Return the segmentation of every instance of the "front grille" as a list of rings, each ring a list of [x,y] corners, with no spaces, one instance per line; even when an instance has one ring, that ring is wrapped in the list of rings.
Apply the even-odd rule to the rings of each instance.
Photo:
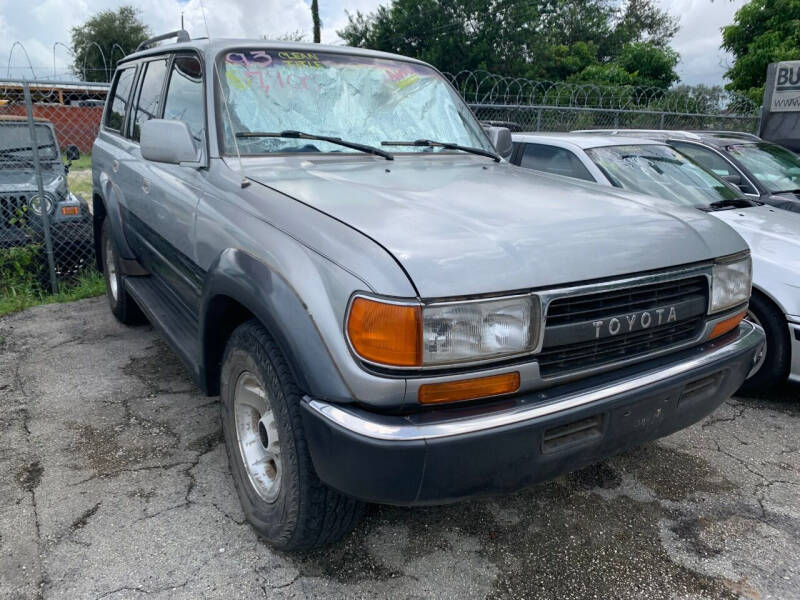
[[[634,312],[665,304],[671,304],[699,295],[706,297],[708,285],[706,277],[696,277],[619,290],[557,299],[550,303],[547,314],[547,326],[552,326],[601,319],[627,312]]]
[[[10,195],[0,195],[0,227],[6,228],[12,226],[20,216],[25,214],[28,199],[25,194],[12,194]]]
[[[550,303],[547,314],[544,347],[537,357],[542,375],[546,377],[584,370],[650,355],[691,340],[698,336],[704,324],[708,297],[708,280],[702,276],[606,292],[588,294],[557,299]],[[607,323],[615,318],[620,322],[620,330],[613,335],[606,334],[606,328],[592,327],[597,323]],[[680,307],[676,321],[662,322],[670,306]],[[641,314],[652,310],[647,327],[642,326]],[[626,316],[634,317],[633,326],[627,325]],[[663,315],[656,320],[656,310],[661,309]],[[572,340],[576,336],[580,339],[563,343],[567,339]]]

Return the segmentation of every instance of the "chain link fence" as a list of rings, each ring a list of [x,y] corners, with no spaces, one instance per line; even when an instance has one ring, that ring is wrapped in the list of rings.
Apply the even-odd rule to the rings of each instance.
[[[84,271],[94,266],[94,239],[91,209],[91,148],[98,129],[107,92],[107,84],[0,80],[0,289],[1,294],[14,294],[14,286],[33,287],[44,293],[57,291],[76,282]]]
[[[8,79],[0,82],[0,294],[8,293],[9,282],[28,278],[43,291],[53,291],[78,279],[83,271],[92,267],[95,261],[91,207],[91,148],[100,124],[108,83]],[[503,77],[480,71],[470,71],[448,76],[481,121],[492,121],[518,131],[560,131],[606,128],[705,129],[757,132],[760,109],[748,99],[713,89],[694,94],[650,88],[618,87],[536,81]]]
[[[531,80],[499,76],[485,71],[463,71],[457,74],[446,74],[480,120],[506,126],[515,131],[556,131],[563,132],[579,129],[634,128],[638,129],[727,130],[757,133],[759,124],[760,107],[746,97],[715,88],[668,90],[627,86],[611,86]]]

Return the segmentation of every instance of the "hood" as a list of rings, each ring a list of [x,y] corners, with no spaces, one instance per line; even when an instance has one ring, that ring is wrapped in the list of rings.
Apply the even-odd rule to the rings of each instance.
[[[779,264],[796,274],[800,274],[800,214],[786,211],[766,205],[746,208],[717,211],[712,214],[730,225],[745,239],[750,247],[754,261],[767,261]],[[758,278],[757,267],[753,277]],[[800,285],[800,277],[794,282]]]
[[[246,161],[246,177],[296,199],[347,224],[382,245],[402,265],[421,296],[429,298],[489,293],[562,285],[692,263],[743,250],[747,246],[731,229],[700,211],[679,208],[625,192],[472,157],[399,157],[394,161],[343,158],[295,161]]]
[[[25,191],[35,191],[37,187],[36,175],[33,168],[10,168],[0,166],[0,193],[4,192]],[[60,182],[55,182],[59,177],[63,178],[61,173],[54,169],[42,168],[43,183],[44,187],[52,189],[58,186]]]

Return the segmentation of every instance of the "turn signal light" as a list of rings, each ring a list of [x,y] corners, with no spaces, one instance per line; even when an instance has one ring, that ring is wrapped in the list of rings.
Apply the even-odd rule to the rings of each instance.
[[[740,313],[717,323],[712,330],[709,339],[713,339],[731,331],[737,327],[746,315],[746,310]]]
[[[71,215],[78,215],[79,213],[79,207],[75,206],[65,206],[61,208],[61,213],[66,216]]]
[[[421,326],[421,307],[414,305],[394,304],[360,297],[356,297],[352,303],[347,324],[347,331],[350,342],[356,353],[365,360],[389,366],[409,367],[422,366]]]
[[[516,392],[520,386],[520,376],[519,372],[441,383],[421,385],[418,392],[418,401],[422,404],[432,404],[452,402],[483,398]]]

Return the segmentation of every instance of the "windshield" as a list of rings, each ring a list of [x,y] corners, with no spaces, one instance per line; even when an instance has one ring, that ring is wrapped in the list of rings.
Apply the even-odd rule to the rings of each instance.
[[[483,131],[469,109],[444,79],[431,67],[399,61],[344,54],[249,49],[223,53],[218,63],[222,85],[227,102],[227,108],[219,96],[217,111],[223,126],[225,153],[235,154],[235,142],[242,155],[294,152],[353,152],[342,146],[322,141],[279,138],[239,138],[234,142],[233,134],[294,130],[309,134],[338,137],[348,141],[378,147],[385,141],[409,141],[425,139],[479,148],[493,152]],[[453,152],[447,148],[421,147],[386,148],[393,152]]]
[[[665,145],[628,145],[588,149],[587,153],[615,186],[669,200],[683,205],[704,208],[715,202],[733,200],[741,197],[741,193],[672,148]]]
[[[744,165],[770,192],[777,193],[797,190],[800,186],[800,159],[790,151],[777,145],[765,143],[726,146],[727,151]]]
[[[27,162],[32,160],[32,141],[28,122],[0,122],[0,163],[18,159]],[[51,161],[57,159],[57,150],[50,126],[41,123],[35,125],[37,141],[39,146],[39,159],[45,161]]]

